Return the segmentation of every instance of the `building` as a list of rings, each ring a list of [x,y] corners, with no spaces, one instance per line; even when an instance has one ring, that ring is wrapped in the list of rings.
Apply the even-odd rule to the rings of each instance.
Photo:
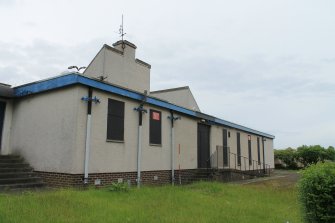
[[[118,41],[112,46],[104,45],[88,66],[84,73],[71,73],[12,88],[5,84],[0,85],[0,130],[1,154],[20,154],[48,184],[56,186],[91,184],[108,184],[114,181],[128,181],[133,184],[147,183],[154,184],[168,183],[194,176],[202,169],[213,169],[222,170],[226,173],[244,173],[268,171],[274,167],[273,144],[274,136],[208,115],[201,112],[189,88],[185,87],[150,92],[150,65],[134,57],[136,46],[128,41]]]

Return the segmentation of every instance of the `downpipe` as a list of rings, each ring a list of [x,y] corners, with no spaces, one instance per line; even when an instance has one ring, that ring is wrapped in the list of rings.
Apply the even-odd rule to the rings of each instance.
[[[93,92],[92,88],[89,88],[88,91],[88,96],[84,97],[81,98],[82,101],[86,101],[87,103],[87,119],[86,128],[85,147],[85,151],[84,170],[84,180],[83,182],[85,185],[88,184],[89,180],[88,176],[89,170],[90,149],[91,145],[91,137],[92,117],[92,102],[96,103],[94,104],[100,103],[100,100],[96,97],[93,98],[92,96]]]
[[[84,171],[84,184],[88,184],[88,177],[89,159],[90,153],[91,135],[91,114],[88,114],[87,117],[86,135],[85,150],[85,154]]]
[[[139,125],[138,128],[138,145],[137,162],[137,187],[140,188],[141,184],[141,160],[142,154],[141,156],[142,152],[142,125]]]

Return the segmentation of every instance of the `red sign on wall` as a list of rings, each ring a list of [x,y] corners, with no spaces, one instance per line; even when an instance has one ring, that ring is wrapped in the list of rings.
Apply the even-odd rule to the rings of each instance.
[[[159,121],[160,119],[160,113],[156,112],[152,112],[152,119],[155,120]]]

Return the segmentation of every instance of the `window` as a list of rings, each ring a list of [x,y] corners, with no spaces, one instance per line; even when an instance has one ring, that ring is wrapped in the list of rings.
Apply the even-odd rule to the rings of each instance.
[[[258,158],[258,164],[260,165],[261,160],[260,153],[260,140],[258,136],[257,139],[257,144]]]
[[[107,128],[107,140],[124,141],[124,102],[111,99],[108,99],[108,107]]]
[[[159,145],[161,145],[161,112],[159,111],[154,110],[150,110],[150,131],[149,135],[150,134],[149,138],[150,144]]]
[[[237,162],[240,167],[241,164],[241,152],[240,137],[240,133],[237,132]]]
[[[249,165],[252,165],[252,156],[251,141],[251,137],[252,136],[248,135],[248,152],[249,158],[248,156],[249,160]]]
[[[230,154],[229,153],[228,149],[228,145],[227,130],[225,129],[223,129],[223,162],[224,166],[228,166],[228,162]]]

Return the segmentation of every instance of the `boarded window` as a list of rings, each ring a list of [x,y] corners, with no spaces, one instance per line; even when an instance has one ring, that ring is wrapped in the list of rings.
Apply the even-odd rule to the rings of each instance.
[[[248,151],[249,165],[252,165],[252,154],[251,141],[251,137],[249,134],[248,139]]]
[[[112,140],[123,141],[124,139],[124,102],[111,99],[108,99],[108,107],[107,128],[107,140]]]
[[[154,110],[150,110],[150,136],[149,138],[150,144],[154,144],[161,145],[162,140],[161,133],[161,112],[159,111]]]
[[[240,133],[237,133],[237,163],[240,167],[241,163],[241,150],[240,137]]]
[[[260,140],[258,136],[257,138],[257,146],[258,156],[258,160],[259,166],[261,161],[260,152]]]
[[[223,129],[223,160],[224,166],[228,166],[228,162],[230,154],[229,155],[228,146],[227,131],[226,129]]]

